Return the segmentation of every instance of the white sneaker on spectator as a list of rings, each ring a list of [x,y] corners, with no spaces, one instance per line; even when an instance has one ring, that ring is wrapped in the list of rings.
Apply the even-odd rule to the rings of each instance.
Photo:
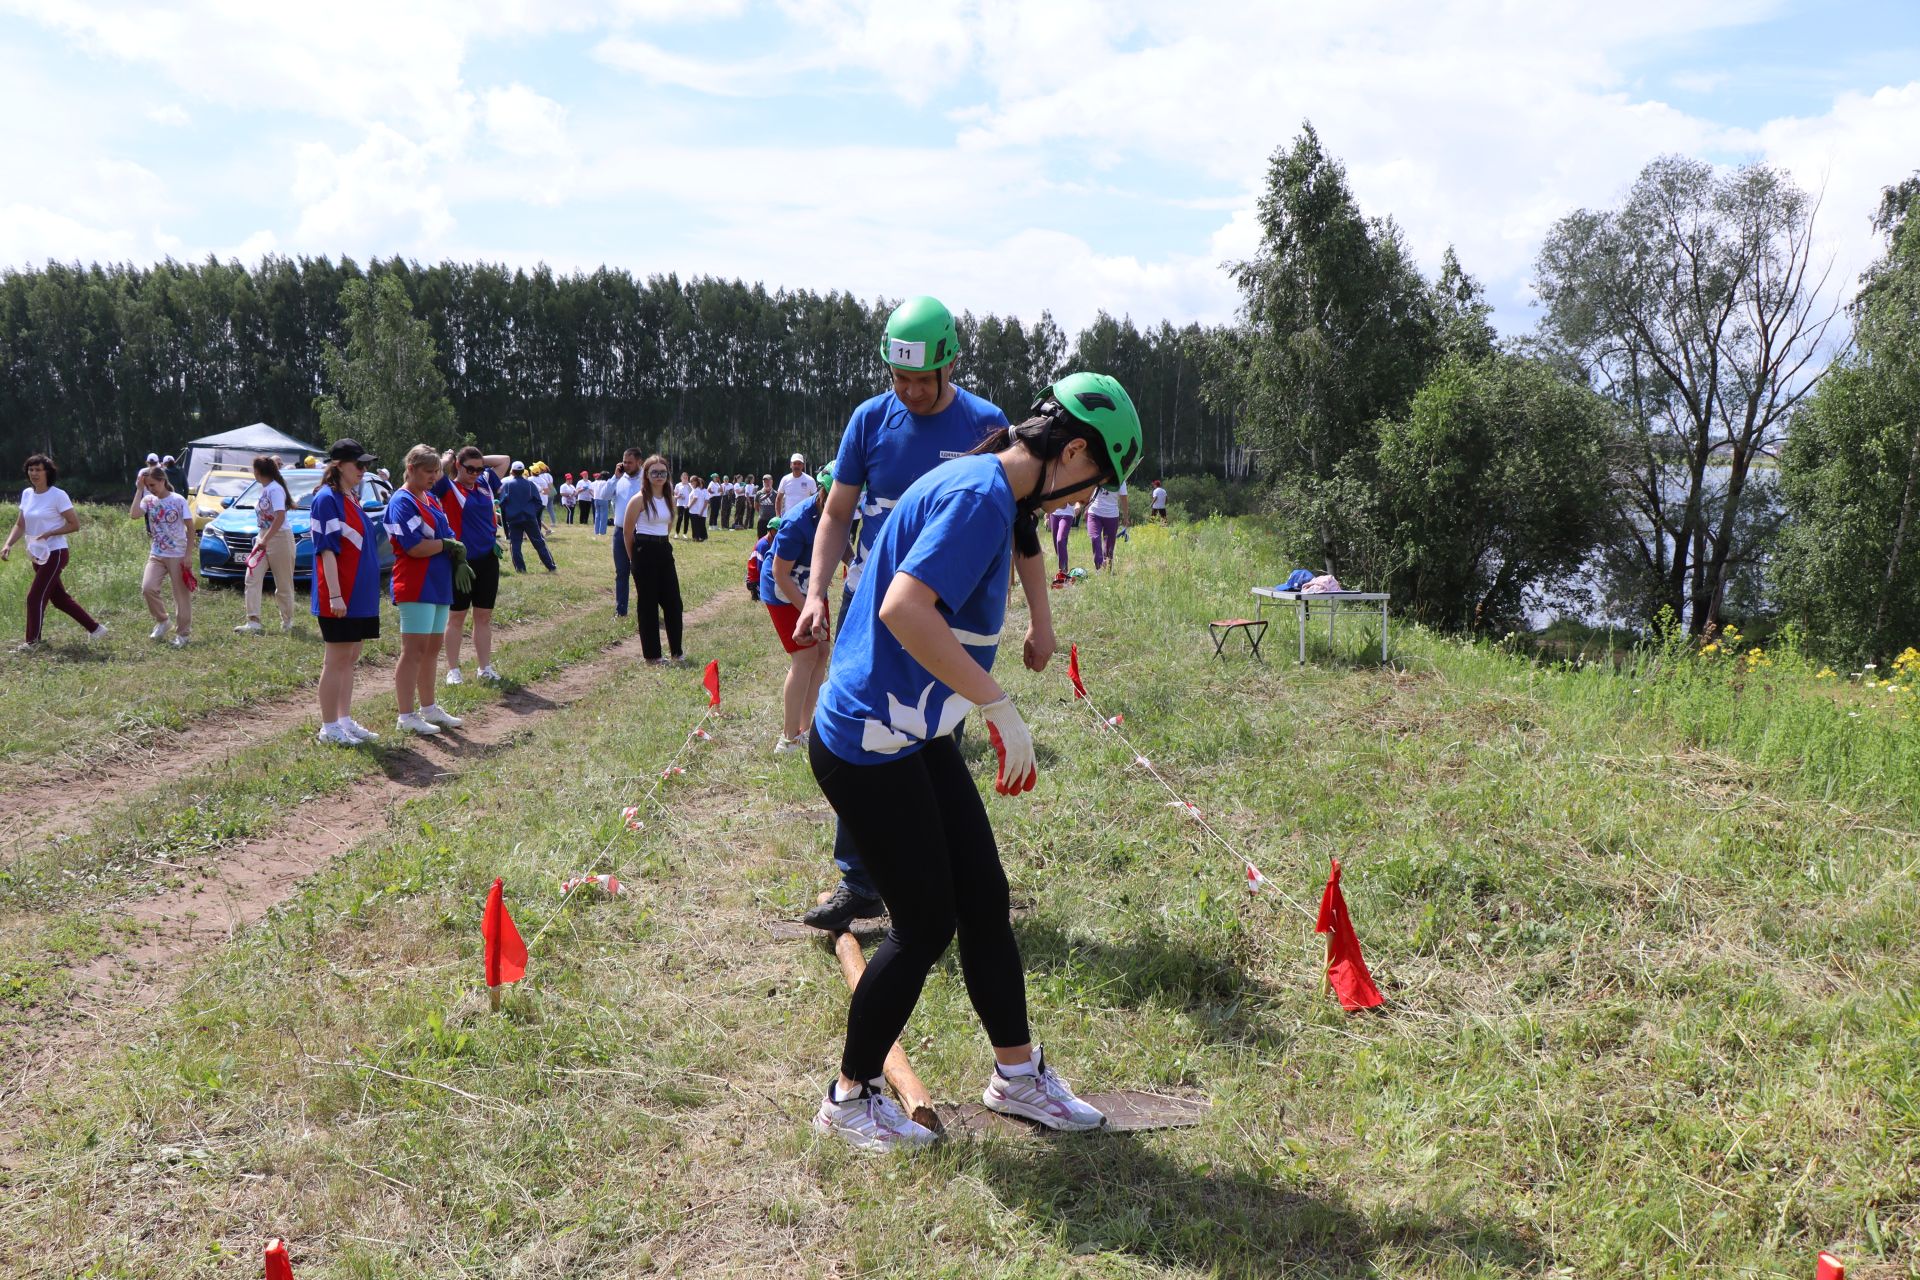
[[[108,633],[108,628],[106,623],[99,623],[93,630],[88,633],[89,640],[98,640],[104,638]]]
[[[773,754],[783,754],[799,749],[804,745],[803,738],[788,738],[783,735],[779,740],[773,750]]]
[[[1036,1071],[1030,1074],[1009,1076],[996,1069],[992,1074],[983,1095],[983,1101],[988,1108],[999,1113],[1023,1117],[1057,1130],[1087,1130],[1102,1127],[1106,1122],[1104,1115],[1075,1096],[1068,1084],[1047,1066],[1040,1051],[1036,1048],[1033,1061]]]
[[[259,635],[264,633],[265,629],[259,620],[249,619],[232,629],[238,634]]]
[[[380,739],[378,734],[362,725],[350,716],[340,722],[341,727],[358,742],[372,742]]]
[[[425,719],[417,712],[409,712],[398,715],[396,723],[399,729],[423,736],[434,736],[440,733],[439,727]]]
[[[463,718],[453,715],[438,707],[436,702],[420,709],[419,714],[422,719],[433,725],[445,728],[460,728],[464,722]]]
[[[346,746],[357,745],[358,741],[348,730],[339,725],[324,725],[315,737],[319,742],[331,745]]]
[[[461,670],[459,667],[448,668],[445,678],[445,684],[452,686],[456,686],[463,683],[463,678]]]
[[[149,640],[157,642],[165,639],[171,627],[170,622],[161,621],[152,628],[149,634]]]
[[[487,682],[497,683],[502,680],[502,676],[490,665],[483,665],[479,670],[478,674],[480,679]]]
[[[295,623],[291,617],[283,620],[280,626],[280,630],[282,634],[287,634],[291,632]]]
[[[182,634],[176,634],[170,642],[173,648],[185,648],[189,643],[189,636]]]
[[[894,1101],[880,1090],[878,1080],[863,1085],[852,1099],[836,1101],[832,1085],[811,1123],[817,1133],[835,1135],[860,1150],[876,1152],[924,1147],[936,1141],[939,1135],[909,1118]]]

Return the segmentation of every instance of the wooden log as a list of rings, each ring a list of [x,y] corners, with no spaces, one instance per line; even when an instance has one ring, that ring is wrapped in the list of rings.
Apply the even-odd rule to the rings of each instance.
[[[942,1132],[942,1125],[929,1092],[914,1071],[898,1041],[890,1047],[883,1068],[884,1076],[914,1121],[936,1132]],[[850,991],[857,986],[867,967],[859,938],[842,931],[834,936],[834,949]]]

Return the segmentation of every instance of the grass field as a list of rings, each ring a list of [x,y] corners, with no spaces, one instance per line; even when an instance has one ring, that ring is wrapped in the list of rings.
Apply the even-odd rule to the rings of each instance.
[[[823,947],[769,939],[827,883],[828,812],[800,756],[772,756],[784,655],[737,581],[740,537],[679,550],[689,603],[715,599],[687,643],[722,664],[726,715],[660,780],[705,705],[695,672],[610,674],[607,696],[580,701],[435,779],[252,927],[202,953],[161,1006],[102,1029],[61,1071],[9,1092],[0,1159],[0,1274],[185,1278],[256,1274],[262,1238],[288,1236],[302,1279],[498,1276],[1807,1276],[1817,1248],[1838,1248],[1860,1277],[1920,1275],[1920,1211],[1920,723],[1875,672],[1822,674],[1792,652],[1701,655],[1677,640],[1612,669],[1552,667],[1405,628],[1385,670],[1363,632],[1306,665],[1215,660],[1203,628],[1286,567],[1250,521],[1134,531],[1115,573],[1052,595],[1062,647],[1075,640],[1099,707],[1282,891],[1250,897],[1234,857],[1207,843],[1069,692],[1063,673],[1001,670],[1041,743],[1041,784],[1020,800],[988,795],[1016,899],[1036,1034],[1077,1087],[1150,1089],[1212,1100],[1203,1126],[1155,1134],[962,1139],[915,1158],[869,1159],[812,1140],[804,1126],[836,1061],[846,990]],[[62,1033],[71,967],[124,944],[114,910],[266,833],[286,788],[350,797],[390,757],[308,752],[289,736],[283,766],[235,769],[148,797],[137,841],[109,814],[85,838],[27,848],[0,886],[0,1015],[14,1056]],[[976,1097],[989,1060],[951,955],[935,972],[905,1041],[922,1077],[946,1104]],[[1332,854],[1388,1007],[1350,1018],[1322,994],[1310,909]],[[479,986],[479,905],[496,875],[533,950],[529,976],[493,1015]],[[601,600],[572,650],[526,659],[531,691],[615,634]],[[616,869],[633,889],[624,901],[560,901],[562,877]],[[639,833],[619,817],[660,783]],[[194,666],[181,696],[217,701]]]

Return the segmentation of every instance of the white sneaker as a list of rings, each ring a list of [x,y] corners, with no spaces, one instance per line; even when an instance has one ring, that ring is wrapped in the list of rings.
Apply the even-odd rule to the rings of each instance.
[[[294,624],[294,620],[290,618],[282,621],[280,628],[281,634],[288,634],[293,630]]]
[[[350,746],[357,745],[358,741],[350,732],[341,726],[333,725],[324,725],[316,735],[318,741],[325,744],[340,746]]]
[[[451,714],[438,707],[436,702],[420,709],[419,714],[421,718],[431,724],[445,728],[460,728],[464,722],[463,718]]]
[[[417,712],[408,712],[397,716],[397,728],[422,736],[434,736],[440,733],[439,727],[425,719]]]
[[[249,619],[233,629],[236,634],[258,635],[264,634],[265,628],[258,620]]]
[[[448,668],[445,678],[445,684],[452,686],[456,686],[463,683],[463,677],[459,667]]]
[[[490,665],[483,665],[478,672],[479,679],[496,684],[502,680],[502,676]]]
[[[176,634],[170,643],[176,649],[186,647],[189,643],[189,637],[181,634]]]
[[[878,1080],[864,1084],[854,1097],[844,1102],[835,1101],[832,1085],[811,1123],[817,1133],[835,1135],[859,1150],[877,1152],[924,1147],[936,1141],[939,1135],[909,1118],[894,1101],[880,1090]]]
[[[348,717],[341,722],[341,727],[358,742],[364,743],[378,741],[380,735],[362,725],[351,717]]]
[[[149,640],[157,642],[163,640],[167,635],[171,626],[170,622],[163,621],[156,624],[149,633]]]
[[[88,633],[89,640],[98,640],[104,638],[108,633],[108,628],[106,623],[99,623],[93,630]]]
[[[1075,1096],[1067,1082],[1051,1071],[1038,1048],[1034,1057],[1035,1073],[1009,1077],[995,1069],[983,1094],[983,1102],[991,1111],[1031,1119],[1052,1129],[1073,1131],[1100,1128],[1106,1123],[1104,1115]]]
[[[797,750],[804,745],[802,739],[798,738],[789,739],[783,735],[779,740],[773,750],[773,754],[782,754]]]

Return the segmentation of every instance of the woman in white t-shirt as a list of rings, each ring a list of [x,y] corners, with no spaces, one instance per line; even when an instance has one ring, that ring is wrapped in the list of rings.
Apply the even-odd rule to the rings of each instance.
[[[1150,500],[1151,517],[1161,523],[1168,523],[1168,491],[1164,488],[1164,479],[1156,479],[1153,483]]]
[[[635,590],[634,611],[645,660],[652,665],[684,662],[683,637],[683,602],[669,536],[673,511],[667,460],[657,453],[646,460],[640,471],[640,485],[621,514],[616,536],[622,537]],[[667,656],[662,655],[660,633],[663,620],[668,643]]]
[[[692,526],[692,541],[707,541],[707,512],[711,496],[704,482],[696,478],[689,492],[687,509]]]
[[[281,477],[278,460],[270,455],[257,455],[251,465],[260,488],[255,497],[257,532],[254,546],[248,557],[245,584],[246,621],[233,629],[241,634],[260,634],[265,631],[261,620],[263,583],[269,572],[273,578],[283,634],[291,630],[297,606],[294,584],[295,562],[295,542],[287,523],[291,499]]]
[[[1098,488],[1088,503],[1085,512],[1089,537],[1096,569],[1111,567],[1116,536],[1127,520],[1127,490],[1123,481],[1116,490],[1103,487]]]
[[[173,490],[163,466],[154,466],[141,473],[142,490],[130,505],[129,516],[145,520],[150,542],[150,553],[142,574],[141,593],[156,623],[149,635],[153,641],[164,641],[170,628],[174,631],[173,647],[186,647],[191,632],[191,594],[194,584],[187,561],[191,511],[185,498]],[[165,603],[170,593],[174,611],[170,619]]]
[[[39,646],[46,607],[50,604],[67,614],[86,630],[91,639],[105,635],[106,625],[97,622],[67,593],[60,579],[69,559],[68,535],[79,531],[79,522],[68,494],[54,485],[58,471],[51,457],[38,452],[25,459],[24,470],[30,486],[21,493],[19,515],[4,544],[0,544],[0,561],[6,561],[13,546],[24,538],[35,568],[33,581],[26,597],[26,626],[24,639],[16,651],[31,651]]]

